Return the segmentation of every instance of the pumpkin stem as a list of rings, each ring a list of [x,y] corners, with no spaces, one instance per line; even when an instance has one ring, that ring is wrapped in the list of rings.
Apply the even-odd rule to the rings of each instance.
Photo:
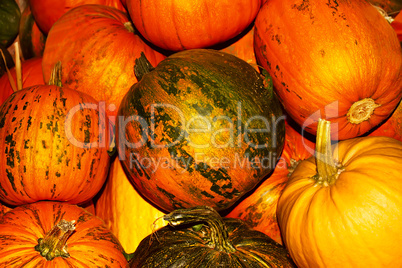
[[[66,242],[70,235],[74,232],[75,228],[75,222],[74,220],[70,222],[62,219],[59,223],[52,228],[45,236],[44,238],[39,238],[38,243],[35,247],[35,250],[40,252],[41,256],[45,257],[49,261],[50,261],[57,257],[61,257],[66,258],[70,257],[69,252],[68,254]]]
[[[195,224],[195,228],[193,228],[193,231],[200,231],[203,226],[199,223],[205,222],[209,228],[210,232],[210,236],[209,245],[216,250],[220,251],[224,251],[228,253],[232,253],[236,251],[236,248],[231,244],[229,240],[229,236],[227,231],[226,226],[218,212],[212,208],[207,206],[198,206],[193,208],[185,209],[178,209],[164,216],[163,219],[167,221],[171,226],[175,226],[183,224]]]
[[[144,75],[152,71],[154,68],[150,62],[148,60],[143,52],[141,52],[141,57],[135,60],[134,72],[136,77],[138,81],[140,81]]]
[[[373,113],[375,109],[382,105],[376,104],[374,100],[370,98],[366,98],[364,99],[363,99],[353,103],[352,105],[349,109],[347,115],[348,121],[353,124],[359,124],[369,119]]]
[[[330,121],[319,119],[317,128],[316,149],[316,153],[317,171],[318,173],[316,178],[317,182],[325,186],[331,185],[335,182],[339,175],[342,170],[339,168],[334,159],[332,150],[330,130]]]
[[[15,65],[17,84],[17,90],[21,90],[23,86],[22,77],[22,70],[21,63],[20,52],[19,43],[17,42],[14,43],[15,53]]]
[[[132,23],[130,22],[132,21],[128,21],[124,23],[124,26],[129,32],[134,33],[135,33],[135,30]]]
[[[49,80],[48,85],[55,85],[61,87],[62,87],[62,81],[61,83],[62,77],[62,68],[61,61],[58,61],[54,66],[52,70],[51,75]]]

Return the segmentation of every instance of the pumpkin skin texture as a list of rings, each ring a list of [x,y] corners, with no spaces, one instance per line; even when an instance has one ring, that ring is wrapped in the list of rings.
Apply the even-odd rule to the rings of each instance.
[[[139,192],[161,209],[168,212],[178,208],[186,208],[204,204],[219,210],[227,209],[260,182],[273,168],[283,148],[285,132],[282,109],[271,88],[265,88],[264,78],[250,65],[233,55],[213,50],[203,49],[193,49],[175,53],[164,60],[150,72],[143,75],[140,81],[133,86],[123,99],[119,108],[117,127],[117,149],[124,169]],[[250,129],[265,129],[260,135]]]
[[[106,113],[112,115],[116,115],[117,109],[124,95],[137,80],[134,75],[133,68],[135,64],[134,60],[139,57],[141,52],[145,54],[151,63],[156,65],[160,61],[166,57],[149,46],[137,35],[133,33],[133,29],[126,14],[114,8],[100,5],[85,5],[70,10],[56,22],[48,34],[42,64],[45,80],[49,79],[51,70],[57,61],[61,61],[63,66],[62,75],[62,83],[70,88],[79,90],[92,96],[97,100],[106,102]],[[60,45],[60,40],[69,40],[65,45]]]
[[[293,1],[269,0],[261,9],[255,21],[255,48],[257,61],[271,74],[278,95],[287,113],[310,133],[315,134],[318,118],[332,121],[332,138],[338,140],[351,138],[362,135],[387,118],[397,106],[402,94],[402,53],[399,42],[391,26],[374,7],[364,0],[331,2],[321,1]]]
[[[402,236],[401,226],[402,214],[402,179],[402,142],[396,140],[389,137],[361,137],[338,142],[330,153],[320,152],[325,160],[313,157],[303,161],[298,165],[292,174],[278,202],[277,212],[279,224],[284,242],[289,251],[292,258],[298,267],[402,267],[402,252],[399,247]],[[329,162],[333,158],[335,162],[335,167],[331,176],[317,170],[325,161]],[[323,135],[326,139],[329,145],[329,137]],[[315,148],[319,147],[318,139]]]
[[[37,85],[20,90],[12,94],[3,104],[0,108],[0,151],[5,153],[0,159],[0,199],[9,205],[19,205],[44,200],[66,201],[75,204],[79,204],[89,201],[101,188],[106,179],[110,158],[107,152],[107,119],[99,115],[96,101],[88,95],[78,91],[53,85]]]
[[[206,48],[224,42],[238,35],[252,23],[258,13],[261,4],[260,0],[223,0],[219,1],[205,0],[182,0],[176,1],[156,0],[127,0],[127,9],[135,26],[141,34],[149,41],[159,47],[167,50],[176,51],[198,48]]]
[[[280,230],[277,222],[276,211],[278,200],[292,172],[299,162],[310,157],[314,151],[314,143],[304,137],[295,129],[285,121],[286,133],[284,149],[274,171],[269,177],[265,178],[261,185],[248,196],[233,208],[226,216],[230,218],[237,218],[245,221],[248,225],[254,229],[264,233],[281,245],[282,241]]]
[[[70,10],[81,5],[94,4],[108,6],[118,9],[124,12],[126,11],[125,9],[119,0],[60,0],[56,1],[48,0],[29,0],[29,4],[31,8],[33,15],[38,26],[45,35],[47,35],[54,24],[60,17]]]
[[[219,50],[233,55],[245,61],[255,68],[257,71],[259,70],[256,61],[254,50],[254,27],[252,27],[245,33],[244,33],[238,37],[233,41],[231,41],[228,45],[221,49]]]
[[[395,18],[391,25],[397,34],[398,38],[401,44],[402,42],[402,12],[400,12]]]
[[[0,220],[0,233],[2,238],[0,241],[0,267],[50,267],[58,268],[71,267],[126,267],[127,263],[123,253],[124,252],[119,242],[113,234],[107,229],[102,220],[96,217],[84,209],[77,206],[61,202],[42,201],[36,203],[20,206],[8,212]],[[43,238],[62,219],[69,221],[75,221],[75,230],[67,239],[66,243],[69,257],[56,257],[52,260],[48,260],[40,255],[40,252],[36,251],[35,247],[38,243],[38,239]]]
[[[42,57],[32,58],[25,61],[21,63],[22,86],[24,88],[36,85],[43,85],[44,81],[42,71]],[[9,80],[8,75],[6,74],[0,77],[0,105],[14,92]],[[9,70],[13,79],[16,85],[16,71],[15,66]]]
[[[9,46],[13,43],[18,34],[19,27],[19,23],[21,12],[18,5],[15,0],[2,0],[0,3],[0,46],[7,48]]]
[[[239,267],[295,267],[289,257],[285,248],[275,242],[263,233],[253,230],[249,226],[239,219],[221,218],[218,213],[209,207],[201,206],[188,209],[176,210],[169,214],[164,216],[164,220],[168,221],[170,225],[162,228],[144,239],[134,253],[129,267],[141,268],[146,267],[158,267],[162,268],[173,267],[211,268],[216,267],[225,267],[230,268]]]
[[[19,42],[21,49],[23,57],[26,60],[32,58],[38,57],[42,57],[45,45],[46,40],[46,36],[38,27],[33,17],[30,6],[28,4],[22,13],[19,28]]]
[[[387,120],[377,127],[372,130],[368,135],[371,136],[387,136],[398,140],[402,142],[402,101],[401,101],[394,112],[392,114]]]
[[[108,178],[104,187],[97,198],[95,208],[97,216],[104,220],[106,225],[118,239],[126,252],[134,252],[142,240],[156,229],[164,226],[163,221],[155,221],[159,218],[166,214],[152,205],[143,198],[135,189],[125,174],[119,159],[116,157],[111,165]]]

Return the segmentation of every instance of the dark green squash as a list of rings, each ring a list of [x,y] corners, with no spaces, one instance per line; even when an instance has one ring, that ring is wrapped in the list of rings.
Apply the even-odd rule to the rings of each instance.
[[[206,206],[200,206],[192,208],[176,210],[164,216],[164,220],[168,221],[169,225],[158,230],[141,241],[130,262],[130,267],[140,268],[144,267],[151,268],[164,268],[171,267],[212,268],[219,267],[223,268],[250,267],[295,267],[285,248],[261,232],[252,229],[246,223],[239,219],[227,218],[221,218],[219,214],[211,208]]]
[[[18,5],[15,0],[1,0],[0,3],[0,45],[7,47],[13,43],[18,34],[19,30],[19,24],[21,13]]]
[[[136,67],[139,82],[133,85],[122,101],[118,111],[117,130],[117,140],[119,157],[126,172],[139,192],[156,205],[166,211],[203,205],[208,205],[217,210],[225,210],[252,189],[267,175],[272,171],[283,148],[285,133],[284,116],[279,102],[272,90],[271,84],[250,65],[244,61],[230,54],[206,49],[194,49],[175,53],[158,64],[154,69],[143,59],[137,62]]]

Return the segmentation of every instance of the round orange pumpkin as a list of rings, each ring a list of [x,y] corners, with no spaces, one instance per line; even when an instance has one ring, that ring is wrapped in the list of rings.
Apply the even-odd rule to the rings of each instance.
[[[318,126],[316,146],[316,156],[300,162],[292,174],[278,202],[277,212],[278,220],[284,243],[288,249],[292,258],[298,267],[402,267],[402,252],[399,245],[402,240],[402,142],[389,137],[362,137],[341,141],[331,148],[329,121],[321,120]]]
[[[231,210],[226,216],[227,217],[242,219],[254,229],[266,234],[278,243],[282,244],[281,233],[277,222],[276,211],[278,200],[292,172],[299,162],[310,157],[314,151],[314,143],[305,137],[297,130],[287,123],[285,126],[286,131],[284,148],[280,158],[272,174],[263,181],[261,185]]]
[[[167,50],[176,51],[195,48],[204,48],[221,43],[230,39],[239,34],[251,24],[255,18],[260,8],[261,0],[181,0],[177,1],[157,0],[127,0],[127,9],[135,26],[141,34],[149,41],[157,46]]]
[[[61,16],[70,10],[74,8],[82,5],[93,4],[109,6],[120,10],[125,12],[125,9],[120,1],[121,0],[60,0],[56,1],[52,0],[29,0],[29,4],[31,8],[34,18],[37,24],[43,33],[47,35],[54,24]]]
[[[0,159],[0,200],[11,205],[18,205],[35,202],[41,200],[51,200],[66,201],[79,204],[90,200],[101,188],[107,176],[110,158],[107,151],[108,147],[107,120],[95,99],[88,95],[79,91],[55,85],[58,81],[55,75],[55,80],[48,85],[38,85],[25,88],[14,93],[0,106],[0,150],[3,155]]]
[[[62,83],[70,88],[79,90],[92,96],[98,101],[106,102],[106,114],[115,115],[120,102],[124,95],[137,80],[134,74],[135,59],[139,57],[141,52],[145,54],[151,63],[155,65],[166,57],[153,49],[136,34],[126,13],[111,7],[99,5],[84,5],[73,9],[64,14],[54,25],[48,34],[43,59],[43,69],[45,81],[49,80],[51,70],[56,62],[61,61],[63,66],[62,75]]]
[[[120,159],[116,158],[111,165],[108,178],[104,187],[97,198],[95,208],[97,216],[104,220],[106,225],[119,240],[126,252],[134,252],[137,248],[140,242],[147,236],[157,229],[164,226],[163,221],[155,221],[166,214],[145,200],[137,190],[133,186],[127,177],[121,165]]]
[[[124,251],[116,237],[107,229],[102,220],[96,217],[84,209],[77,206],[61,202],[54,202],[44,201],[18,207],[6,213],[0,220],[0,267],[38,267],[59,268],[82,267],[111,267],[119,268],[127,266]]]
[[[255,21],[255,48],[257,61],[272,75],[276,90],[286,110],[295,121],[308,131],[315,134],[318,118],[324,118],[332,122],[332,138],[340,140],[359,136],[370,130],[388,117],[396,107],[402,95],[402,51],[395,33],[390,25],[374,7],[365,0],[345,1],[334,1],[270,0],[261,9]]]

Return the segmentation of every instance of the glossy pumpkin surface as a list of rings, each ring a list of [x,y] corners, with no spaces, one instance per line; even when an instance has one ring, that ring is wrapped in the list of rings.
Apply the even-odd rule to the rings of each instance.
[[[141,34],[149,41],[157,46],[167,50],[176,51],[187,49],[200,48],[206,48],[226,41],[234,37],[240,33],[252,23],[260,8],[260,0],[222,0],[218,1],[210,0],[182,0],[176,1],[156,0],[127,0],[127,9],[135,26]]]
[[[134,252],[137,248],[142,239],[149,235],[155,230],[164,226],[163,221],[156,221],[161,217],[166,214],[145,200],[133,186],[127,177],[121,165],[120,161],[117,157],[111,165],[108,178],[105,185],[96,201],[96,215],[105,221],[106,225],[119,240],[126,252]]]
[[[107,229],[102,220],[96,217],[84,209],[74,205],[60,202],[49,202],[44,201],[18,207],[6,213],[0,220],[0,267],[52,267],[56,268],[79,267],[115,267],[117,268],[126,267],[127,263],[123,253],[124,252],[119,242],[113,234]],[[51,241],[58,243],[55,248],[59,250],[63,248],[64,257],[60,256],[56,257],[51,260],[46,259],[50,254],[42,256],[37,246],[40,242],[43,245]],[[74,221],[72,229],[60,230],[54,228],[63,220],[69,222]],[[53,254],[52,247],[43,246],[49,249],[49,253]],[[50,233],[53,228],[54,233]],[[42,242],[38,241],[40,238]]]
[[[238,204],[225,217],[242,219],[244,221],[254,229],[264,233],[277,242],[282,244],[282,239],[276,216],[277,204],[279,198],[287,182],[289,177],[300,161],[307,159],[314,153],[314,143],[305,137],[297,130],[287,123],[285,126],[286,130],[285,144],[280,158],[272,174],[267,177],[254,191]]]
[[[299,163],[290,178],[278,202],[278,220],[284,242],[292,257],[298,267],[402,267],[402,253],[399,246],[402,236],[401,224],[402,220],[402,179],[402,142],[388,137],[363,137],[342,141],[330,148],[329,126],[325,126],[319,133],[316,144],[318,158],[312,157]]]
[[[125,8],[121,4],[120,0],[60,0],[56,1],[48,0],[29,0],[29,4],[31,8],[33,15],[38,26],[46,36],[55,22],[63,15],[70,10],[76,7],[84,5],[93,4],[108,6],[118,9],[125,12]]]
[[[0,3],[0,46],[7,48],[7,47],[11,45],[17,36],[19,31],[19,23],[21,12],[18,5],[15,0],[2,0]]]
[[[119,156],[123,166],[136,188],[148,199],[162,209],[166,211],[206,204],[218,210],[226,209],[257,185],[273,168],[282,150],[285,136],[284,118],[279,102],[260,74],[251,65],[232,55],[214,50],[194,49],[175,53],[164,60],[150,72],[144,74],[138,83],[134,84],[123,100],[119,108],[118,136],[117,140]]]
[[[187,267],[202,268],[225,267],[229,268],[240,267],[294,267],[285,248],[275,242],[263,233],[253,230],[249,226],[239,219],[221,218],[217,212],[208,207],[202,206],[189,209],[176,210],[164,216],[164,220],[168,222],[170,226],[163,227],[144,239],[136,250],[130,263],[130,267],[140,268],[145,267]]]
[[[365,0],[347,1],[313,1],[269,0],[261,9],[255,21],[255,47],[257,61],[272,75],[275,87],[285,109],[296,122],[315,135],[318,118],[324,118],[332,122],[332,138],[341,140],[359,136],[370,130],[388,117],[396,107],[402,95],[402,53],[399,42],[393,29],[377,10]]]
[[[0,107],[0,151],[5,153],[0,159],[0,199],[6,203],[13,205],[18,205],[43,200],[52,200],[67,201],[71,203],[82,203],[90,200],[100,189],[106,178],[110,159],[107,152],[107,135],[106,128],[107,122],[93,98],[81,92],[64,87],[52,85],[37,85],[20,90],[12,94]]]
[[[32,58],[21,63],[21,70],[22,84],[23,88],[32,86],[37,85],[43,85],[44,81],[42,71],[42,57]],[[14,92],[11,83],[7,74],[0,77],[0,105]],[[9,70],[10,72],[16,87],[17,87],[16,76],[16,68],[14,67]]]
[[[61,61],[63,66],[62,75],[63,84],[73,89],[77,89],[90,95],[99,101],[105,102],[107,114],[115,115],[120,102],[124,95],[137,80],[134,74],[135,59],[139,57],[141,52],[145,54],[151,63],[155,65],[165,57],[148,46],[134,31],[126,14],[114,8],[100,5],[84,5],[71,10],[60,19],[49,32],[43,57],[43,71],[45,75],[45,81],[49,80],[51,70],[57,61]],[[61,40],[65,40],[65,45],[61,45]]]

